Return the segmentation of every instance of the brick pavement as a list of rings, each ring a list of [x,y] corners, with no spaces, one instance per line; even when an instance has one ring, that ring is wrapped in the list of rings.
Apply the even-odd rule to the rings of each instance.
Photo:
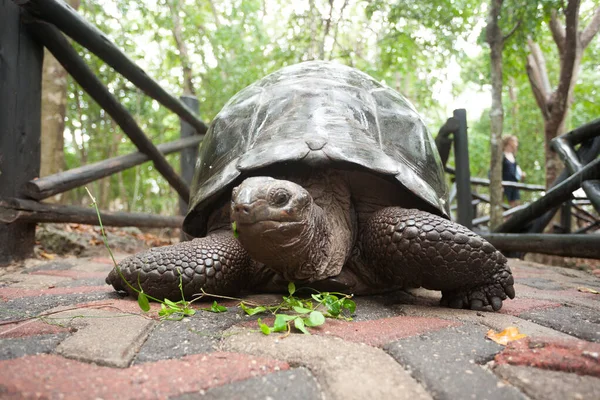
[[[600,279],[589,273],[510,259],[516,282],[517,299],[505,302],[502,312],[455,310],[438,307],[439,293],[422,289],[357,298],[357,310],[353,321],[328,321],[309,336],[295,333],[263,335],[256,330],[256,316],[246,316],[233,301],[223,301],[229,312],[217,314],[202,311],[182,321],[159,321],[156,303],[148,314],[140,312],[135,300],[120,297],[102,282],[112,265],[107,258],[68,258],[49,261],[29,260],[23,265],[0,270],[0,398],[147,399],[342,399],[388,398],[403,399],[600,399],[600,297],[581,288],[600,290]],[[498,331],[513,325],[529,336],[503,347],[485,338],[489,328]],[[252,295],[251,300],[267,302],[280,298],[274,295]]]

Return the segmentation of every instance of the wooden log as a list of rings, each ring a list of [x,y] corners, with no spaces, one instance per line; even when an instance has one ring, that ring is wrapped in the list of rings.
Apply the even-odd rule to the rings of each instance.
[[[27,196],[37,200],[41,200],[66,191],[75,188],[143,163],[149,160],[148,156],[140,152],[130,154],[116,157],[51,175],[38,179],[32,180],[26,183],[24,192]],[[189,138],[181,139],[167,143],[158,145],[157,149],[164,155],[170,154],[186,148],[197,146],[201,141],[204,136],[194,136]]]
[[[45,46],[89,95],[106,111],[128,136],[139,150],[148,156],[153,162],[156,168],[176,191],[184,198],[189,198],[189,187],[175,172],[161,153],[147,137],[127,110],[108,90],[85,63],[60,31],[52,25],[36,19],[27,14],[23,20],[39,42]]]
[[[458,121],[458,129],[454,135],[454,143],[455,161],[457,170],[455,175],[457,186],[457,202],[458,206],[457,213],[457,222],[468,228],[472,228],[473,210],[471,206],[471,202],[472,198],[471,193],[468,146],[466,113],[466,109],[458,109],[453,111],[453,118]]]
[[[577,144],[593,138],[600,135],[600,118],[597,119],[579,127],[561,136],[573,146]]]
[[[87,21],[65,2],[54,0],[13,0],[34,16],[49,22],[53,24],[73,39],[96,55],[147,94],[191,124],[201,135],[207,132],[207,125],[197,118],[192,111],[176,98],[163,89],[155,80],[150,77],[107,38],[107,36],[96,27]]]
[[[541,185],[527,184],[517,182],[509,181],[502,181],[502,187],[512,187],[528,191],[544,191],[546,190],[545,186]],[[489,179],[476,177],[471,177],[470,181],[472,185],[485,186],[491,185]],[[445,167],[445,171],[453,175],[455,174],[454,168],[450,167]]]
[[[195,169],[196,162],[198,158],[198,146],[186,148],[182,151],[180,157],[181,176],[186,184],[191,185]],[[195,137],[197,133],[194,128],[184,120],[180,118],[180,136],[183,140],[186,138]],[[199,108],[199,102],[197,98],[193,96],[182,96],[180,100],[191,109],[197,112]],[[186,215],[188,207],[188,203],[189,199],[180,197],[179,202],[180,215]]]
[[[580,160],[579,157],[571,144],[564,136],[552,139],[551,144],[552,149],[557,153],[565,165],[569,173],[570,174],[574,174],[583,168],[583,164]],[[600,213],[600,180],[592,180],[583,182],[581,186],[587,197],[592,203],[595,209]],[[600,135],[600,127],[596,130],[595,135]]]
[[[600,259],[600,235],[588,234],[590,235],[580,234],[497,234],[499,233],[487,234],[483,233],[482,236],[498,249],[503,251],[512,252],[526,252],[547,254],[568,257],[578,257]]]
[[[25,26],[20,23],[20,9],[9,0],[0,0],[0,197],[10,197],[19,196],[22,186],[29,180],[38,176],[40,168],[41,79],[43,56],[43,47],[33,39]],[[35,242],[35,224],[26,222],[9,225],[0,224],[0,265],[6,264],[14,260],[22,259],[32,255]]]
[[[71,223],[77,223],[93,225],[99,225],[99,223],[95,209],[91,208],[41,203],[31,200],[14,198],[0,200],[0,222],[10,225],[23,222],[32,223],[38,222]],[[183,216],[164,216],[141,213],[130,213],[101,211],[102,224],[108,226],[130,226],[156,228],[172,227],[180,228],[183,221]]]
[[[435,139],[436,146],[440,155],[441,160],[443,165],[445,166],[449,157],[453,141],[450,137],[451,134],[455,134],[460,128],[458,120],[454,117],[450,117],[446,122],[440,129]]]
[[[559,205],[571,197],[573,191],[577,190],[581,186],[581,182],[590,179],[596,179],[600,178],[600,159],[596,159],[587,165],[576,174],[572,175],[559,184],[550,189],[543,197],[531,203],[525,208],[516,213],[496,229],[497,233],[511,232],[527,225],[548,211]]]

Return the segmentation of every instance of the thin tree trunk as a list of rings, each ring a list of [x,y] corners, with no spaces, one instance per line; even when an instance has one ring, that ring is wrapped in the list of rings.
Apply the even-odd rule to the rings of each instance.
[[[490,170],[490,199],[491,207],[490,224],[491,230],[502,223],[502,206],[503,194],[501,182],[502,180],[502,159],[503,155],[502,140],[503,124],[504,114],[502,100],[502,89],[503,85],[502,68],[502,54],[504,43],[502,32],[498,24],[503,0],[492,0],[487,22],[486,33],[486,40],[490,47],[491,67],[492,99],[492,103],[490,113],[491,126],[490,139],[491,155]]]
[[[48,176],[59,172],[65,170],[64,149],[64,139],[63,134],[65,126],[65,121],[67,98],[67,73],[62,66],[52,55],[48,50],[44,50],[44,58],[42,76],[42,99],[41,122],[42,129],[41,136],[41,157],[40,176]],[[60,194],[44,200],[53,203],[59,203],[64,195]],[[73,8],[78,9],[80,4],[80,0],[69,0],[68,2]]]
[[[171,13],[173,24],[173,34],[179,53],[181,65],[182,65],[184,82],[183,83],[183,93],[189,95],[196,95],[193,82],[193,75],[187,47],[183,38],[182,31],[182,27],[179,15],[180,9],[179,2],[171,0],[168,4]],[[217,18],[216,11],[211,1],[211,5],[215,14],[215,18]],[[218,26],[218,19],[215,20]]]

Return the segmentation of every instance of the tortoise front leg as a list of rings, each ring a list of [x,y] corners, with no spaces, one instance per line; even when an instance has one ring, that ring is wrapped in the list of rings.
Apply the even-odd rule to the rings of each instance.
[[[430,289],[442,291],[442,304],[455,308],[464,308],[479,309],[490,304],[495,311],[499,310],[507,297],[514,298],[513,278],[505,257],[488,242],[463,226],[435,215],[419,210],[388,207],[373,214],[362,231],[361,240],[363,262],[373,271],[375,281],[384,283],[388,282],[405,288],[421,286]]]
[[[252,261],[246,251],[234,237],[232,231],[226,231],[174,245],[151,249],[145,252],[134,255],[120,262],[119,267],[124,278],[135,288],[141,287],[145,293],[160,300],[167,299],[175,301],[182,300],[179,285],[181,275],[184,296],[188,300],[192,300],[192,295],[201,293],[201,289],[212,294],[233,294],[245,287],[251,278],[252,271]],[[114,268],[106,279],[106,283],[111,284],[117,291],[127,291],[130,295],[137,296],[125,282]]]

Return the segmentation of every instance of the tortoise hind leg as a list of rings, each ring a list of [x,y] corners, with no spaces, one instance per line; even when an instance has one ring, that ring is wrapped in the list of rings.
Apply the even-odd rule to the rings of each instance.
[[[513,278],[505,257],[488,242],[463,226],[435,215],[420,210],[389,207],[374,213],[364,227],[361,238],[362,253],[365,264],[370,265],[374,275],[373,279],[381,284],[392,284],[406,288],[423,286],[428,289],[442,290],[442,304],[457,308],[479,309],[490,304],[494,310],[499,310],[507,297],[512,299],[515,295]]]
[[[106,283],[112,284],[116,291],[125,291],[131,295],[136,296],[135,292],[123,281],[124,277],[133,287],[142,289],[146,294],[161,300],[166,298],[175,301],[181,300],[181,293],[179,286],[181,276],[183,292],[186,300],[191,300],[193,295],[199,293],[203,290],[212,294],[234,294],[247,285],[251,274],[252,262],[248,254],[233,236],[232,231],[213,233],[206,237],[159,248],[154,248],[127,258],[118,264],[123,278],[114,268],[106,279]]]

